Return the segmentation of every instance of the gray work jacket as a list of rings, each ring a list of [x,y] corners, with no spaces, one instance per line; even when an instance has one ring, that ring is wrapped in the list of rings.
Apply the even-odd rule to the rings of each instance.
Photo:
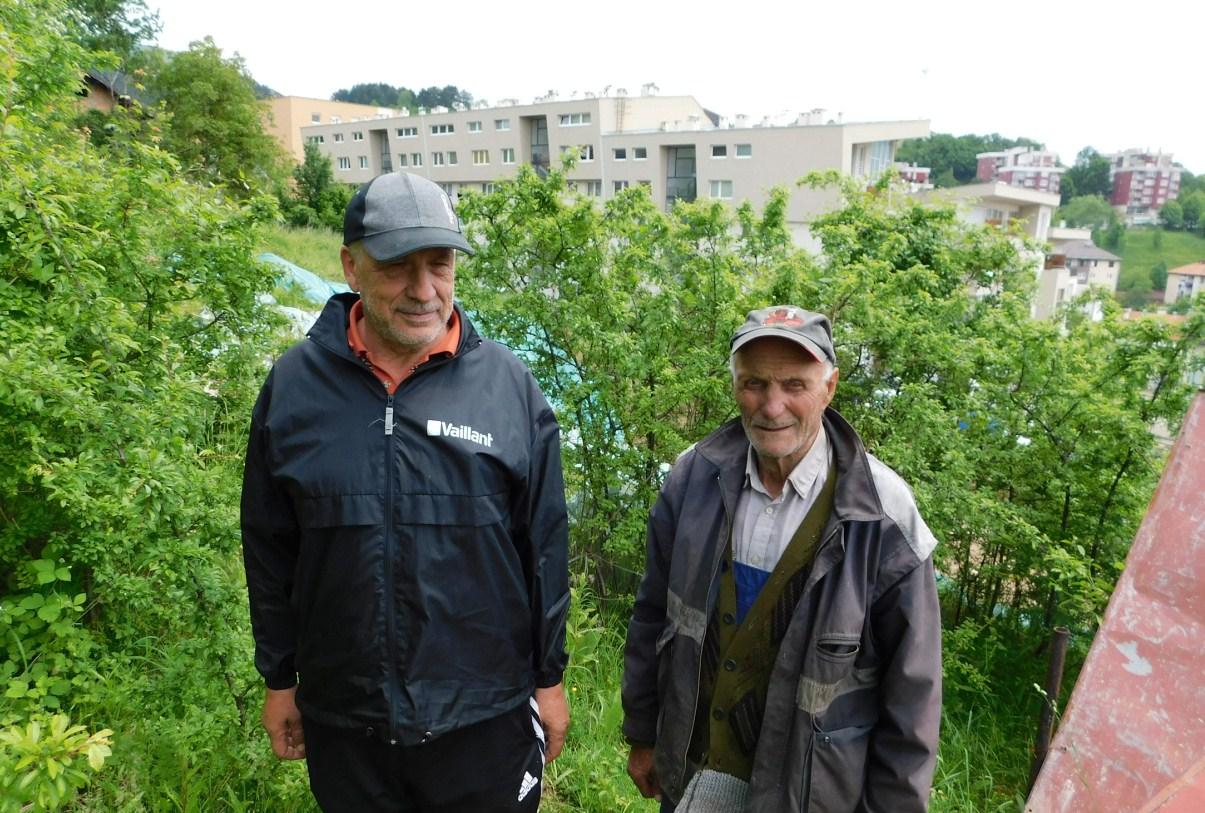
[[[910,489],[891,469],[866,452],[856,433],[835,410],[827,409],[823,421],[836,459],[837,481],[832,515],[821,537],[811,573],[793,615],[774,666],[752,772],[750,810],[756,813],[792,811],[925,811],[936,761],[941,699],[940,619],[932,557],[936,541],[917,511]],[[719,574],[744,477],[748,443],[739,421],[729,422],[683,454],[669,475],[649,519],[647,563],[628,632],[623,683],[624,735],[633,743],[655,744],[655,765],[663,794],[675,803],[699,766],[687,757],[698,699],[703,638],[717,601]]]

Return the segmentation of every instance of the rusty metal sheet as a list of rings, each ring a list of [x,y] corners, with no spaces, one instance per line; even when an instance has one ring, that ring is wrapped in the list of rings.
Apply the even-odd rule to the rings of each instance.
[[[1205,810],[1205,392],[1197,393],[1135,540],[1045,762],[1025,808],[1036,813],[1200,813]]]

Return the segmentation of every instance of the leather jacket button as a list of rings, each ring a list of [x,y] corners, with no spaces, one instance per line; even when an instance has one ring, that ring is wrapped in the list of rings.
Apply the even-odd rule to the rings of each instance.
[[[735,660],[731,659],[726,659],[723,665],[725,670],[731,672],[736,670],[737,664]]]
[[[725,711],[720,708],[715,708],[712,713],[713,718],[718,721],[725,719]]]
[[[735,623],[735,616],[731,613],[724,613],[722,617],[723,623],[727,624],[731,624]]]
[[[371,737],[375,734],[375,729],[371,726],[367,726],[365,730],[365,737]]]

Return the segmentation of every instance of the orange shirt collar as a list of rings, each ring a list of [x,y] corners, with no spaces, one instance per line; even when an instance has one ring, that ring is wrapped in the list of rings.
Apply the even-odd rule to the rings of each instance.
[[[391,394],[395,392],[400,383],[410,376],[417,366],[441,354],[454,354],[459,344],[461,327],[457,311],[453,308],[447,330],[441,340],[433,347],[426,357],[412,367],[405,369],[394,366],[375,358],[364,343],[360,328],[364,317],[362,300],[357,300],[350,309],[347,333],[348,345],[356,355],[368,363],[371,370]]]

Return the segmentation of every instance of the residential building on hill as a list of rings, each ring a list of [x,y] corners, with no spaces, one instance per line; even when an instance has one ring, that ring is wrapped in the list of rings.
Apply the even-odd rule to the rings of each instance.
[[[301,132],[302,127],[318,124],[336,124],[394,117],[401,113],[396,109],[320,99],[292,96],[271,97],[266,100],[271,116],[266,128],[298,162],[304,160],[304,142]]]
[[[977,154],[977,180],[982,182],[1001,181],[1010,185],[1059,194],[1061,174],[1066,170],[1058,165],[1058,156],[1055,152],[1023,146],[1000,151]]]
[[[1110,161],[1110,178],[1113,186],[1110,202],[1130,225],[1155,223],[1160,208],[1168,201],[1178,197],[1182,169],[1172,161],[1172,154],[1159,152],[1152,153],[1146,150],[1130,149],[1123,152],[1104,156]]]
[[[1205,291],[1205,260],[1193,263],[1168,270],[1168,277],[1164,295],[1165,303],[1170,304],[1182,297],[1194,297]]]
[[[1102,288],[1111,293],[1116,292],[1121,266],[1120,257],[1096,246],[1091,240],[1089,230],[1052,228],[1049,238],[1052,248],[1046,256],[1045,266],[1039,280],[1039,290],[1036,300],[1035,317],[1040,319],[1054,316],[1059,306],[1075,299],[1093,288]],[[1095,321],[1103,318],[1103,309],[1100,302],[1090,302],[1085,307],[1086,314]],[[1088,233],[1073,239],[1062,239],[1062,232],[1082,232]]]
[[[475,105],[466,109],[441,109],[357,122],[325,123],[302,127],[302,135],[331,157],[337,181],[360,183],[386,171],[408,170],[441,184],[451,196],[491,190],[496,182],[514,177],[523,163],[543,172],[559,164],[562,152],[571,151],[578,159],[566,179],[583,194],[606,200],[628,187],[647,186],[655,202],[668,207],[678,200],[714,199],[737,204],[746,201],[760,208],[774,185],[788,186],[792,194],[786,217],[797,242],[808,244],[806,220],[838,203],[836,191],[793,188],[796,181],[813,170],[835,170],[871,181],[892,165],[899,141],[929,135],[927,120],[851,123],[829,119],[816,109],[784,121],[765,119],[754,122],[742,115],[728,120],[704,108],[692,96],[660,96],[647,92],[639,96],[588,96],[564,100],[551,95],[524,105],[509,99],[496,106]]]

